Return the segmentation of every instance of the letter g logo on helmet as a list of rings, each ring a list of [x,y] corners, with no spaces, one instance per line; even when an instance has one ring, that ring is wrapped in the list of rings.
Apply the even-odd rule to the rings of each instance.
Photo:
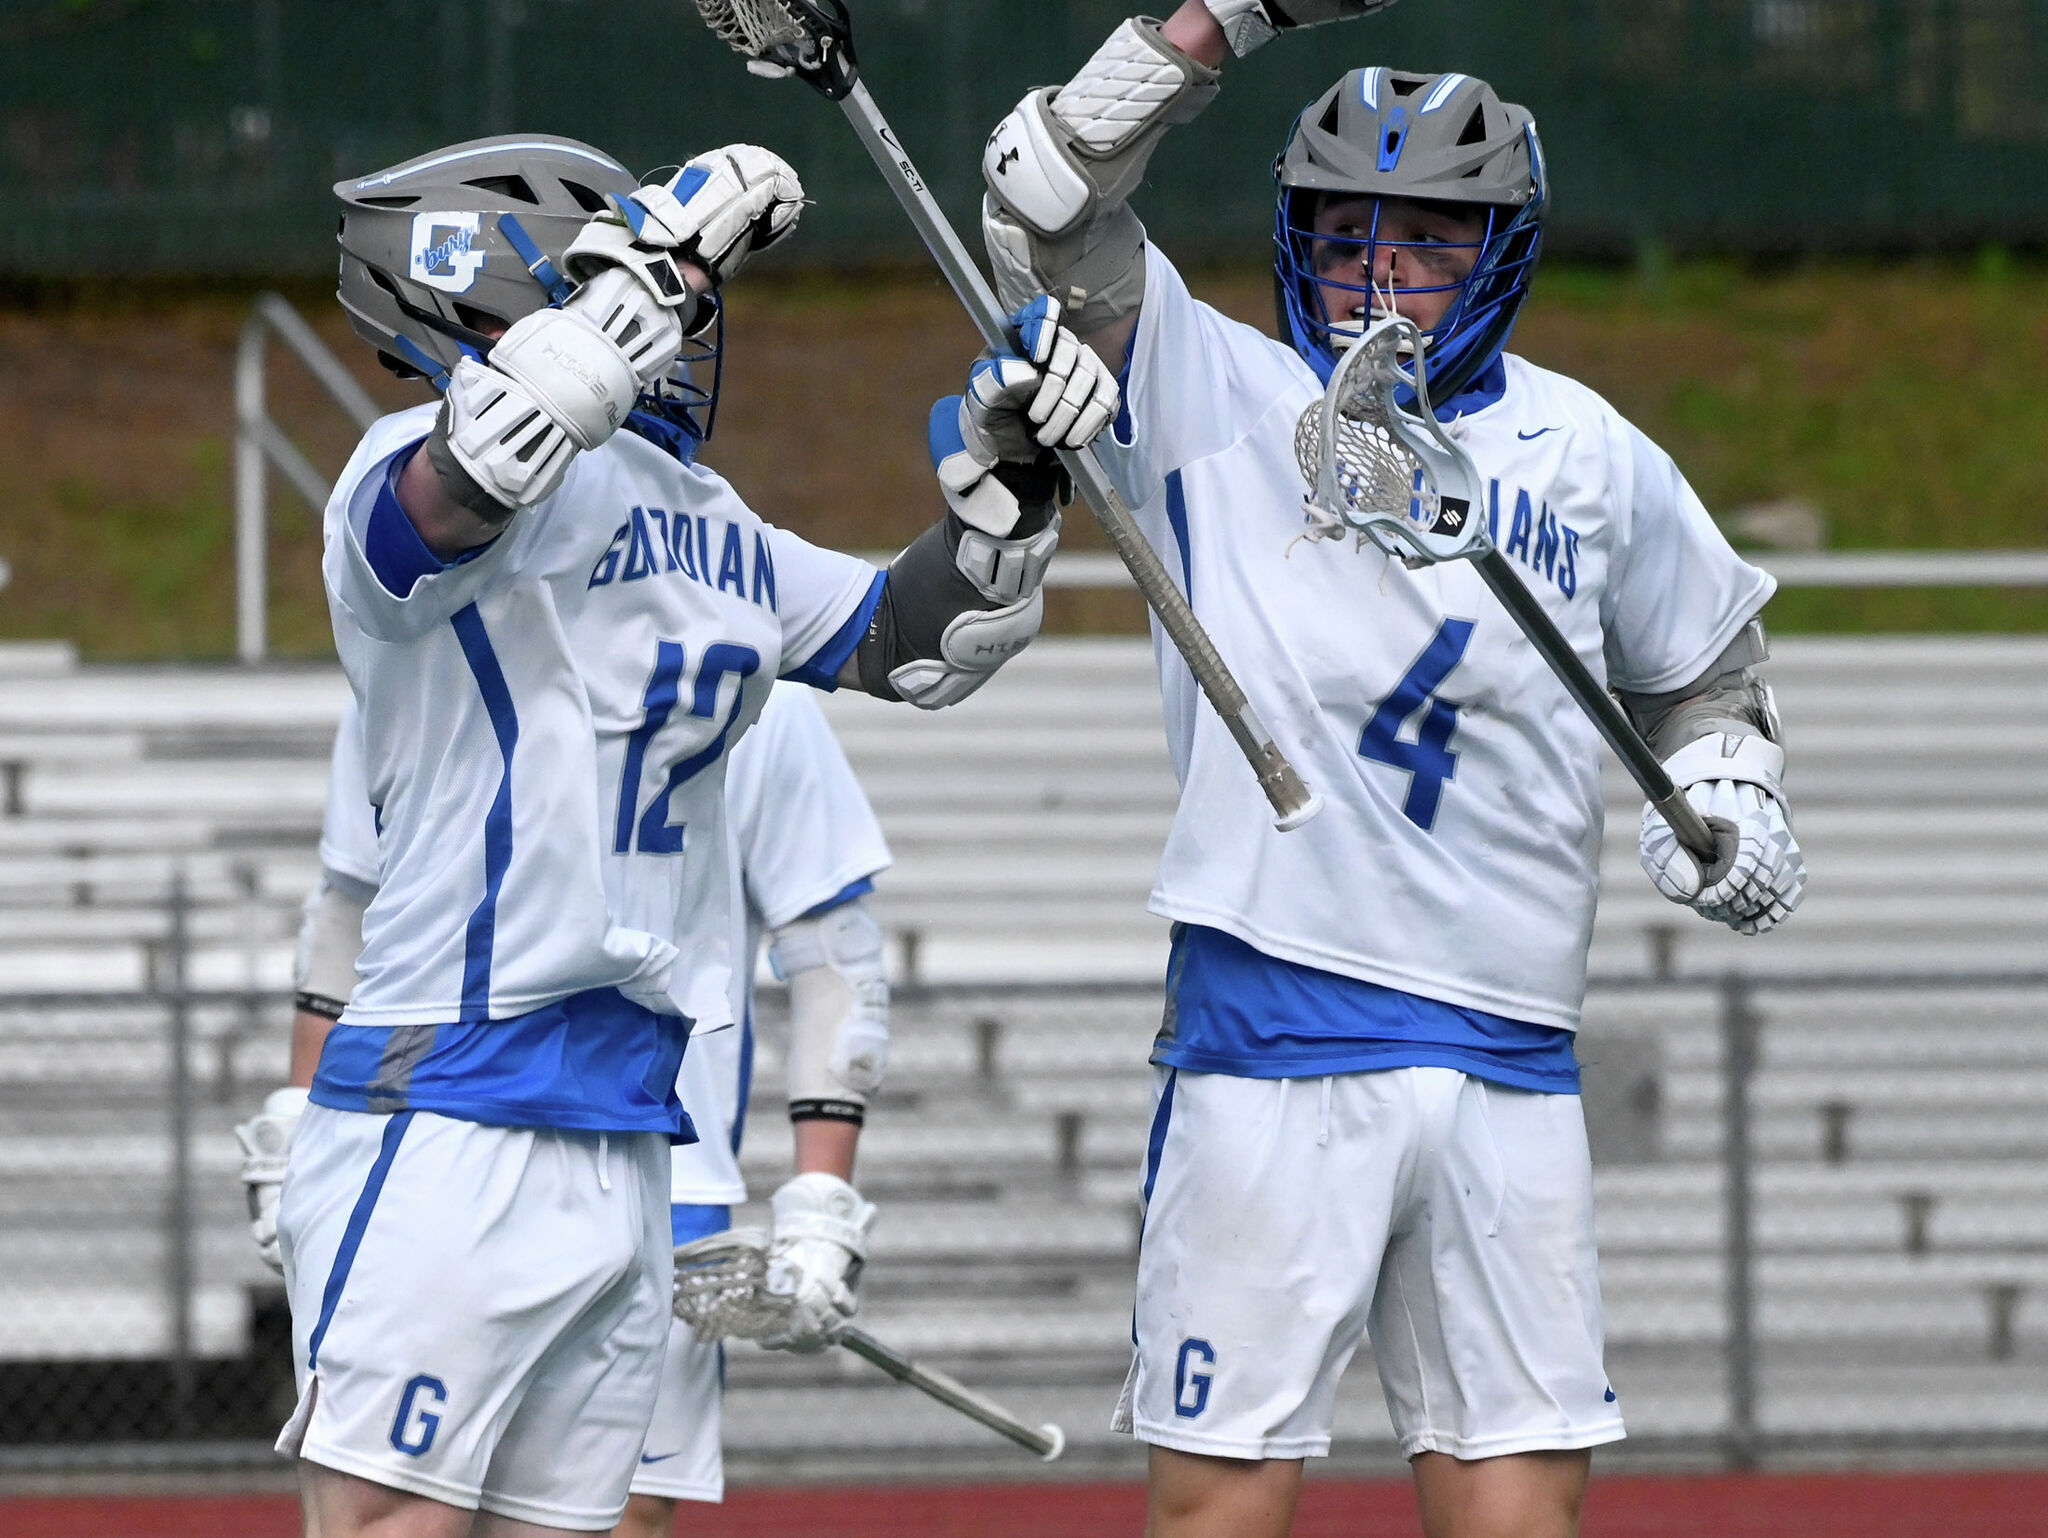
[[[476,212],[422,212],[413,218],[408,275],[414,280],[450,293],[466,293],[473,285],[486,260],[486,252],[479,247],[480,217]]]

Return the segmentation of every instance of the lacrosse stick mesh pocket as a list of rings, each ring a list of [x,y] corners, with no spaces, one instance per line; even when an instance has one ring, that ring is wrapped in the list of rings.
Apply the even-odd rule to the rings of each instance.
[[[1391,332],[1361,340],[1343,361],[1331,387],[1338,392],[1334,414],[1336,439],[1330,467],[1340,505],[1326,509],[1354,526],[1365,518],[1407,515],[1416,492],[1417,456],[1397,438],[1388,425],[1389,391],[1400,379],[1397,362],[1398,337]],[[1325,452],[1323,437],[1326,398],[1311,402],[1298,421],[1294,440],[1298,466],[1315,500],[1322,501]]]
[[[676,1248],[673,1311],[677,1318],[690,1325],[700,1342],[709,1343],[728,1337],[755,1339],[778,1332],[788,1324],[792,1300],[772,1295],[767,1290],[769,1235],[759,1228],[738,1228],[699,1239]]]
[[[800,42],[807,36],[804,27],[780,0],[693,0],[701,17],[714,33],[736,51],[749,57],[758,58],[774,47]]]

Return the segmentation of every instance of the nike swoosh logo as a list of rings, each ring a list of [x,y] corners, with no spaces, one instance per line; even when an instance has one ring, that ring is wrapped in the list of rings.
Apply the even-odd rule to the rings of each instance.
[[[1549,432],[1561,430],[1555,426],[1541,428],[1534,432],[1518,432],[1517,437],[1524,441],[1529,441],[1539,437]]]
[[[640,1459],[641,1465],[655,1464],[679,1456],[679,1452],[673,1452],[668,1454],[653,1456],[642,1454]]]

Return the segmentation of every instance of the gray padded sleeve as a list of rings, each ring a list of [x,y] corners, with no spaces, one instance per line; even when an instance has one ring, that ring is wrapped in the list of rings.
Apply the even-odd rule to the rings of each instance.
[[[1012,540],[996,541],[971,529],[953,512],[924,532],[891,563],[880,604],[854,655],[861,689],[887,701],[903,698],[889,676],[905,664],[944,657],[946,632],[961,615],[1003,609],[1007,605],[982,590],[961,559],[962,541],[978,541],[982,547],[1020,547],[1036,544],[1047,529],[1058,530],[1058,513],[1048,489],[1043,496],[1020,497],[1024,505]],[[1005,464],[996,473],[1027,473],[1033,468]],[[1035,575],[1029,585],[1035,591],[1039,581]]]
[[[1768,643],[1760,620],[1752,619],[1698,678],[1679,689],[1652,695],[1615,691],[1626,712],[1661,760],[1669,758],[1688,743],[1712,734],[1759,735],[1774,743],[1782,740],[1772,692],[1754,669],[1769,657]]]

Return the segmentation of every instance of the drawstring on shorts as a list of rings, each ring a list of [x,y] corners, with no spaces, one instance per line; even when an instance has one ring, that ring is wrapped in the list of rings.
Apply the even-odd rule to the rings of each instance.
[[[608,1134],[600,1131],[598,1139],[598,1171],[600,1188],[607,1193],[611,1190],[608,1166]]]
[[[1316,1141],[1318,1147],[1327,1147],[1330,1141],[1331,1113],[1334,1076],[1324,1075],[1321,1081],[1318,1135]]]

